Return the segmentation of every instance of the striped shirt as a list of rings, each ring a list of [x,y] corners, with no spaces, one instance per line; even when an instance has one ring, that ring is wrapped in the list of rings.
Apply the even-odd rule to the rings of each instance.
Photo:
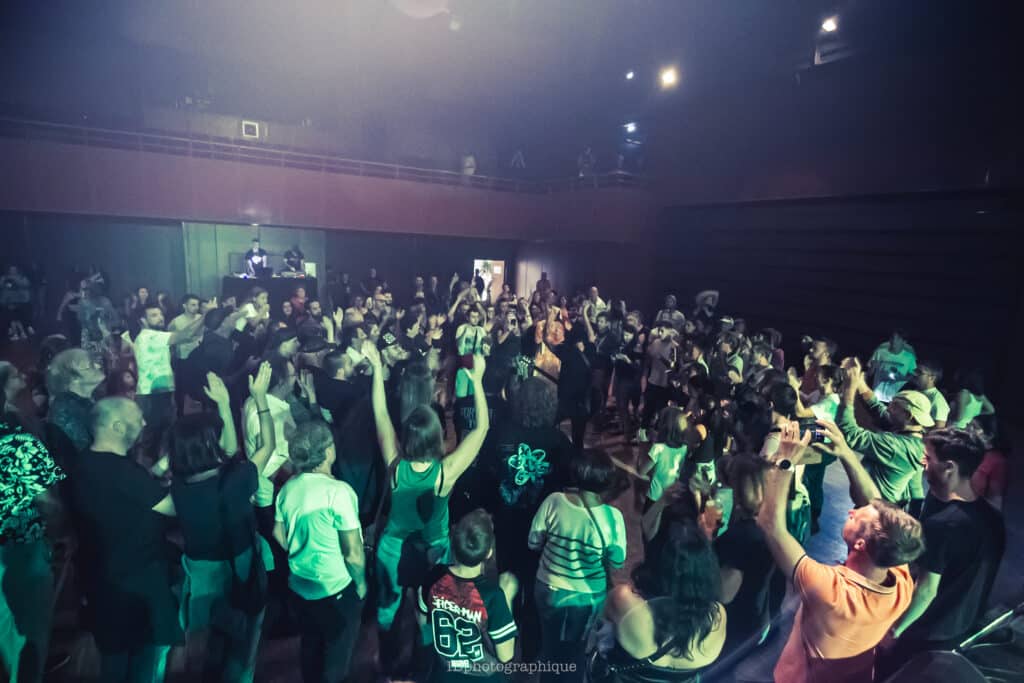
[[[626,556],[626,532],[622,513],[615,507],[604,504],[592,507],[593,519],[583,505],[572,501],[563,493],[557,492],[548,496],[541,505],[532,522],[529,537],[529,548],[542,551],[537,579],[554,589],[585,593],[603,593],[607,587],[602,555],[615,567],[622,567]],[[600,532],[594,523],[600,524]]]

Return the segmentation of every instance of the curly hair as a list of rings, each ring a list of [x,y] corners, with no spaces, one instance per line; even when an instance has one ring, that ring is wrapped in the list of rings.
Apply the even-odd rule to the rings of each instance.
[[[674,657],[690,657],[695,646],[703,642],[720,621],[720,608],[715,598],[720,594],[720,568],[712,547],[693,517],[684,517],[673,520],[663,532],[665,541],[652,557],[647,557],[633,572],[634,585],[651,605],[654,622],[654,640],[660,647],[667,646]]]
[[[514,396],[513,403],[514,412],[521,426],[528,429],[547,427],[554,425],[558,406],[556,391],[542,379],[535,377],[531,377],[522,382]]]
[[[334,445],[333,436],[330,429],[325,422],[318,420],[312,420],[299,425],[289,442],[289,459],[300,473],[312,472],[325,461],[327,448]]]

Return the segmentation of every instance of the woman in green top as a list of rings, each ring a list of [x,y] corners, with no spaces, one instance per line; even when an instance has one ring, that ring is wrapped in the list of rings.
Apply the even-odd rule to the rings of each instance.
[[[489,418],[485,394],[481,385],[486,363],[481,355],[475,356],[471,376],[477,421],[476,426],[450,454],[445,455],[441,424],[434,409],[427,404],[413,409],[401,426],[400,444],[389,415],[379,352],[369,344],[362,349],[373,370],[372,404],[379,445],[387,468],[391,495],[390,515],[377,544],[378,608],[378,624],[383,631],[388,631],[400,606],[404,588],[417,588],[433,565],[447,561],[449,546],[448,498],[456,482],[476,458],[489,428]]]

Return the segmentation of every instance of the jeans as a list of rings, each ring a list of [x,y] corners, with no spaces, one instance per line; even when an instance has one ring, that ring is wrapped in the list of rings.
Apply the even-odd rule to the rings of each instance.
[[[0,546],[0,651],[0,661],[9,672],[11,681],[41,681],[49,643],[54,598],[49,546],[43,539],[24,543],[8,542]]]
[[[641,426],[645,429],[650,428],[652,422],[667,405],[671,397],[671,390],[667,387],[660,386],[648,383],[644,398],[644,404],[642,413]]]
[[[547,585],[538,581],[535,588],[535,599],[540,618],[541,638],[539,661],[577,664],[576,671],[583,671],[584,653],[587,639],[603,610],[606,593],[580,593],[571,591],[553,590]],[[540,680],[545,682],[559,680],[560,673],[542,673]]]
[[[362,601],[358,596],[354,582],[350,584],[338,594],[317,600],[297,599],[297,610],[300,621],[301,646],[300,655],[302,678],[305,683],[324,682],[336,683],[347,679],[352,654],[360,629]]]
[[[376,553],[376,568],[378,588],[378,602],[377,617],[379,628],[386,630],[390,629],[401,604],[404,588],[418,588],[418,585],[402,586],[399,580],[399,564],[402,559],[403,547],[408,540],[385,534],[381,534]],[[427,568],[433,565],[447,562],[449,546],[448,538],[432,543],[424,561]],[[407,555],[410,550],[406,548]]]
[[[617,377],[614,384],[614,390],[616,405],[623,433],[627,441],[633,437],[633,427],[630,410],[630,403],[636,411],[640,403],[640,383],[634,379],[622,379]]]
[[[183,590],[180,617],[182,627],[190,636],[208,633],[202,665],[202,679],[208,681],[235,681],[250,683],[253,679],[265,610],[247,620],[245,633],[227,634],[216,628],[211,628],[210,612],[215,602],[227,599],[231,589],[231,567],[228,561],[196,560],[183,555],[182,562],[186,575]],[[238,555],[235,559],[236,570],[241,581],[248,576],[252,553],[250,549]]]
[[[172,646],[167,645],[147,645],[133,651],[110,653],[101,652],[100,673],[99,680],[103,683],[162,683],[165,677],[167,656]]]

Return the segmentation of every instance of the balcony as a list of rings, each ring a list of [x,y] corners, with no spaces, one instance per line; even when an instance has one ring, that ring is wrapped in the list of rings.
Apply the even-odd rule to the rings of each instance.
[[[519,180],[367,161],[224,138],[106,129],[0,117],[0,210],[29,211],[231,223],[252,223],[428,234],[534,239],[636,241],[653,222],[653,200],[642,178],[624,172],[546,181]]]

